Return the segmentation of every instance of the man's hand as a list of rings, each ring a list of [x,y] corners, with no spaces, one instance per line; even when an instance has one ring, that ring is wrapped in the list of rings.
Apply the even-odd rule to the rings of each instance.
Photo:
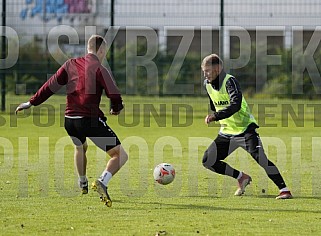
[[[215,121],[215,117],[216,118],[214,114],[209,114],[211,115],[207,115],[204,121],[205,121],[205,124],[209,124],[210,122]]]
[[[111,115],[119,115],[120,113],[120,111],[116,112],[112,110],[114,109],[111,109],[110,112]]]
[[[25,103],[22,103],[16,108],[15,113],[17,114],[19,111],[30,108],[32,106],[30,102],[29,101]]]

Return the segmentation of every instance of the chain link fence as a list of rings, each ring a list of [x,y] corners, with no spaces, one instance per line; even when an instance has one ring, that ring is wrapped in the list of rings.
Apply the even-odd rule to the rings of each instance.
[[[4,39],[7,45],[7,53],[2,58],[2,75],[6,75],[6,91],[18,94],[34,93],[64,61],[71,57],[86,54],[86,41],[91,33],[105,35],[109,43],[108,65],[112,65],[113,72],[121,90],[125,94],[156,95],[199,95],[203,93],[200,65],[202,58],[211,53],[217,53],[225,60],[226,70],[234,74],[239,79],[244,91],[251,95],[258,93],[268,93],[288,97],[317,97],[321,93],[319,76],[320,34],[320,21],[321,3],[316,0],[286,0],[282,1],[270,0],[266,1],[250,0],[239,1],[233,0],[206,0],[202,1],[190,0],[168,0],[158,1],[136,0],[129,1],[121,0],[110,1],[104,0],[13,0],[1,2],[2,7],[6,3],[6,33]],[[114,28],[110,30],[113,22]]]

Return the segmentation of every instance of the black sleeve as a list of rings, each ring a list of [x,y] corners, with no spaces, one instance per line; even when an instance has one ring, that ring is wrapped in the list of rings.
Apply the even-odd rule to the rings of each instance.
[[[240,86],[238,82],[235,78],[232,77],[228,79],[226,83],[226,89],[230,99],[230,105],[225,108],[217,112],[214,112],[214,114],[216,118],[215,120],[220,120],[225,119],[231,116],[235,113],[239,111],[241,107],[242,99],[242,93],[240,89]]]
[[[208,93],[208,95],[209,99],[210,103],[209,102],[210,108],[214,113],[216,110],[215,106],[209,95]],[[208,81],[206,78],[203,82],[203,86],[206,92],[206,85],[208,82]]]
[[[214,112],[216,112],[216,109],[214,104],[209,95],[208,95],[210,103],[210,109]]]

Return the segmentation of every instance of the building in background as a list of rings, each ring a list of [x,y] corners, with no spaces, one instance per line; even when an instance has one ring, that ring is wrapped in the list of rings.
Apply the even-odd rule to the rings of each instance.
[[[7,12],[6,16],[7,26],[14,30],[19,37],[20,55],[15,67],[7,71],[7,75],[12,76],[12,87],[19,87],[19,83],[25,92],[33,92],[51,73],[69,57],[83,55],[86,51],[85,43],[92,33],[106,35],[108,42],[113,44],[117,50],[131,44],[141,43],[160,50],[170,56],[158,62],[163,65],[157,65],[158,82],[153,85],[157,94],[162,88],[165,92],[174,85],[168,82],[169,76],[179,84],[191,83],[191,93],[202,93],[202,80],[199,68],[200,59],[211,52],[220,54],[228,64],[240,77],[242,82],[255,91],[261,91],[269,79],[280,76],[280,70],[270,70],[263,75],[260,71],[259,60],[246,64],[251,59],[261,58],[260,50],[265,50],[265,55],[277,55],[279,49],[290,49],[294,46],[300,46],[301,53],[312,40],[312,51],[315,47],[320,51],[321,32],[320,23],[321,4],[315,0],[298,1],[298,0],[269,1],[255,0],[205,0],[201,1],[191,0],[114,0],[114,33],[110,35],[112,0],[6,0]],[[129,69],[131,63],[136,64],[135,60],[126,61],[128,55],[122,55],[114,70],[121,86],[135,95],[137,87],[141,87],[142,95],[150,86],[146,73],[142,70],[141,75],[129,75],[133,70]],[[169,73],[169,68],[176,68],[171,66],[175,53],[183,57],[187,54],[191,56],[186,64],[184,69]],[[128,88],[136,81],[137,77],[147,80],[140,86]],[[224,27],[219,27],[222,23],[221,2],[224,2]],[[249,57],[244,59],[244,64],[241,54],[247,49]],[[290,71],[285,71],[286,76],[291,78]],[[264,63],[261,69],[267,71],[267,67]],[[284,66],[283,70],[289,70],[291,66]],[[30,49],[30,42],[37,47]],[[186,91],[180,88],[176,94]],[[315,70],[315,78],[320,74]],[[233,60],[239,62],[234,64]]]
[[[179,43],[182,31],[193,31],[193,39],[189,50],[196,51],[211,48],[207,46],[201,47],[202,43],[209,44],[208,40],[202,40],[202,35],[209,35],[213,50],[217,52],[220,38],[219,33],[223,34],[225,56],[229,57],[230,51],[234,51],[239,47],[237,37],[230,37],[230,33],[235,36],[243,33],[234,28],[239,27],[246,29],[254,43],[261,31],[265,35],[271,33],[268,42],[277,47],[291,47],[293,40],[293,33],[299,29],[294,27],[304,27],[304,38],[307,43],[311,35],[321,23],[319,15],[321,11],[321,4],[312,0],[302,1],[290,0],[278,1],[224,0],[224,30],[220,31],[220,0],[206,0],[202,1],[190,0],[168,0],[158,1],[136,0],[115,0],[115,11],[114,18],[115,26],[123,27],[115,41],[119,40],[117,45],[123,45],[125,41],[124,27],[149,27],[157,32],[159,44],[167,47],[167,51],[174,51]],[[111,23],[110,19],[111,1],[107,0],[12,0],[7,2],[7,24],[17,32],[22,43],[34,39],[40,42],[48,35],[52,28],[58,25],[67,25],[75,29],[79,36],[80,44],[84,44],[85,36],[85,26],[96,26],[97,33],[101,34],[105,33]],[[66,32],[61,31],[61,34],[68,33],[70,28],[66,28]],[[175,37],[174,31],[178,32]]]

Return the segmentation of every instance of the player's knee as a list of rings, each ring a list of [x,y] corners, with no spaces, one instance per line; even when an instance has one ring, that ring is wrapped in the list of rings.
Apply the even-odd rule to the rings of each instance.
[[[207,149],[204,153],[202,161],[202,163],[205,168],[209,168],[210,167],[208,161],[208,152]]]
[[[214,165],[215,166],[218,162],[218,161],[216,153],[214,153],[208,150],[207,149],[204,153],[202,161],[202,163],[205,168],[209,168],[212,169]]]
[[[249,150],[248,152],[257,163],[259,159],[259,154],[257,150]]]
[[[257,149],[249,150],[249,152],[252,157],[258,164],[262,166],[262,167],[267,165],[268,164],[268,160],[263,150],[260,150],[260,148],[255,148]]]
[[[123,151],[121,154],[121,158],[122,158],[124,165],[128,160],[128,153],[127,155],[126,151]]]
[[[87,150],[88,146],[85,142],[83,145],[75,145],[75,151],[78,153],[84,153],[85,154]]]
[[[88,148],[88,144],[85,142],[83,145],[83,150],[86,154]]]
[[[125,164],[128,160],[128,158],[129,158],[127,153],[120,144],[119,148],[119,152],[118,153],[119,159],[121,166]]]

